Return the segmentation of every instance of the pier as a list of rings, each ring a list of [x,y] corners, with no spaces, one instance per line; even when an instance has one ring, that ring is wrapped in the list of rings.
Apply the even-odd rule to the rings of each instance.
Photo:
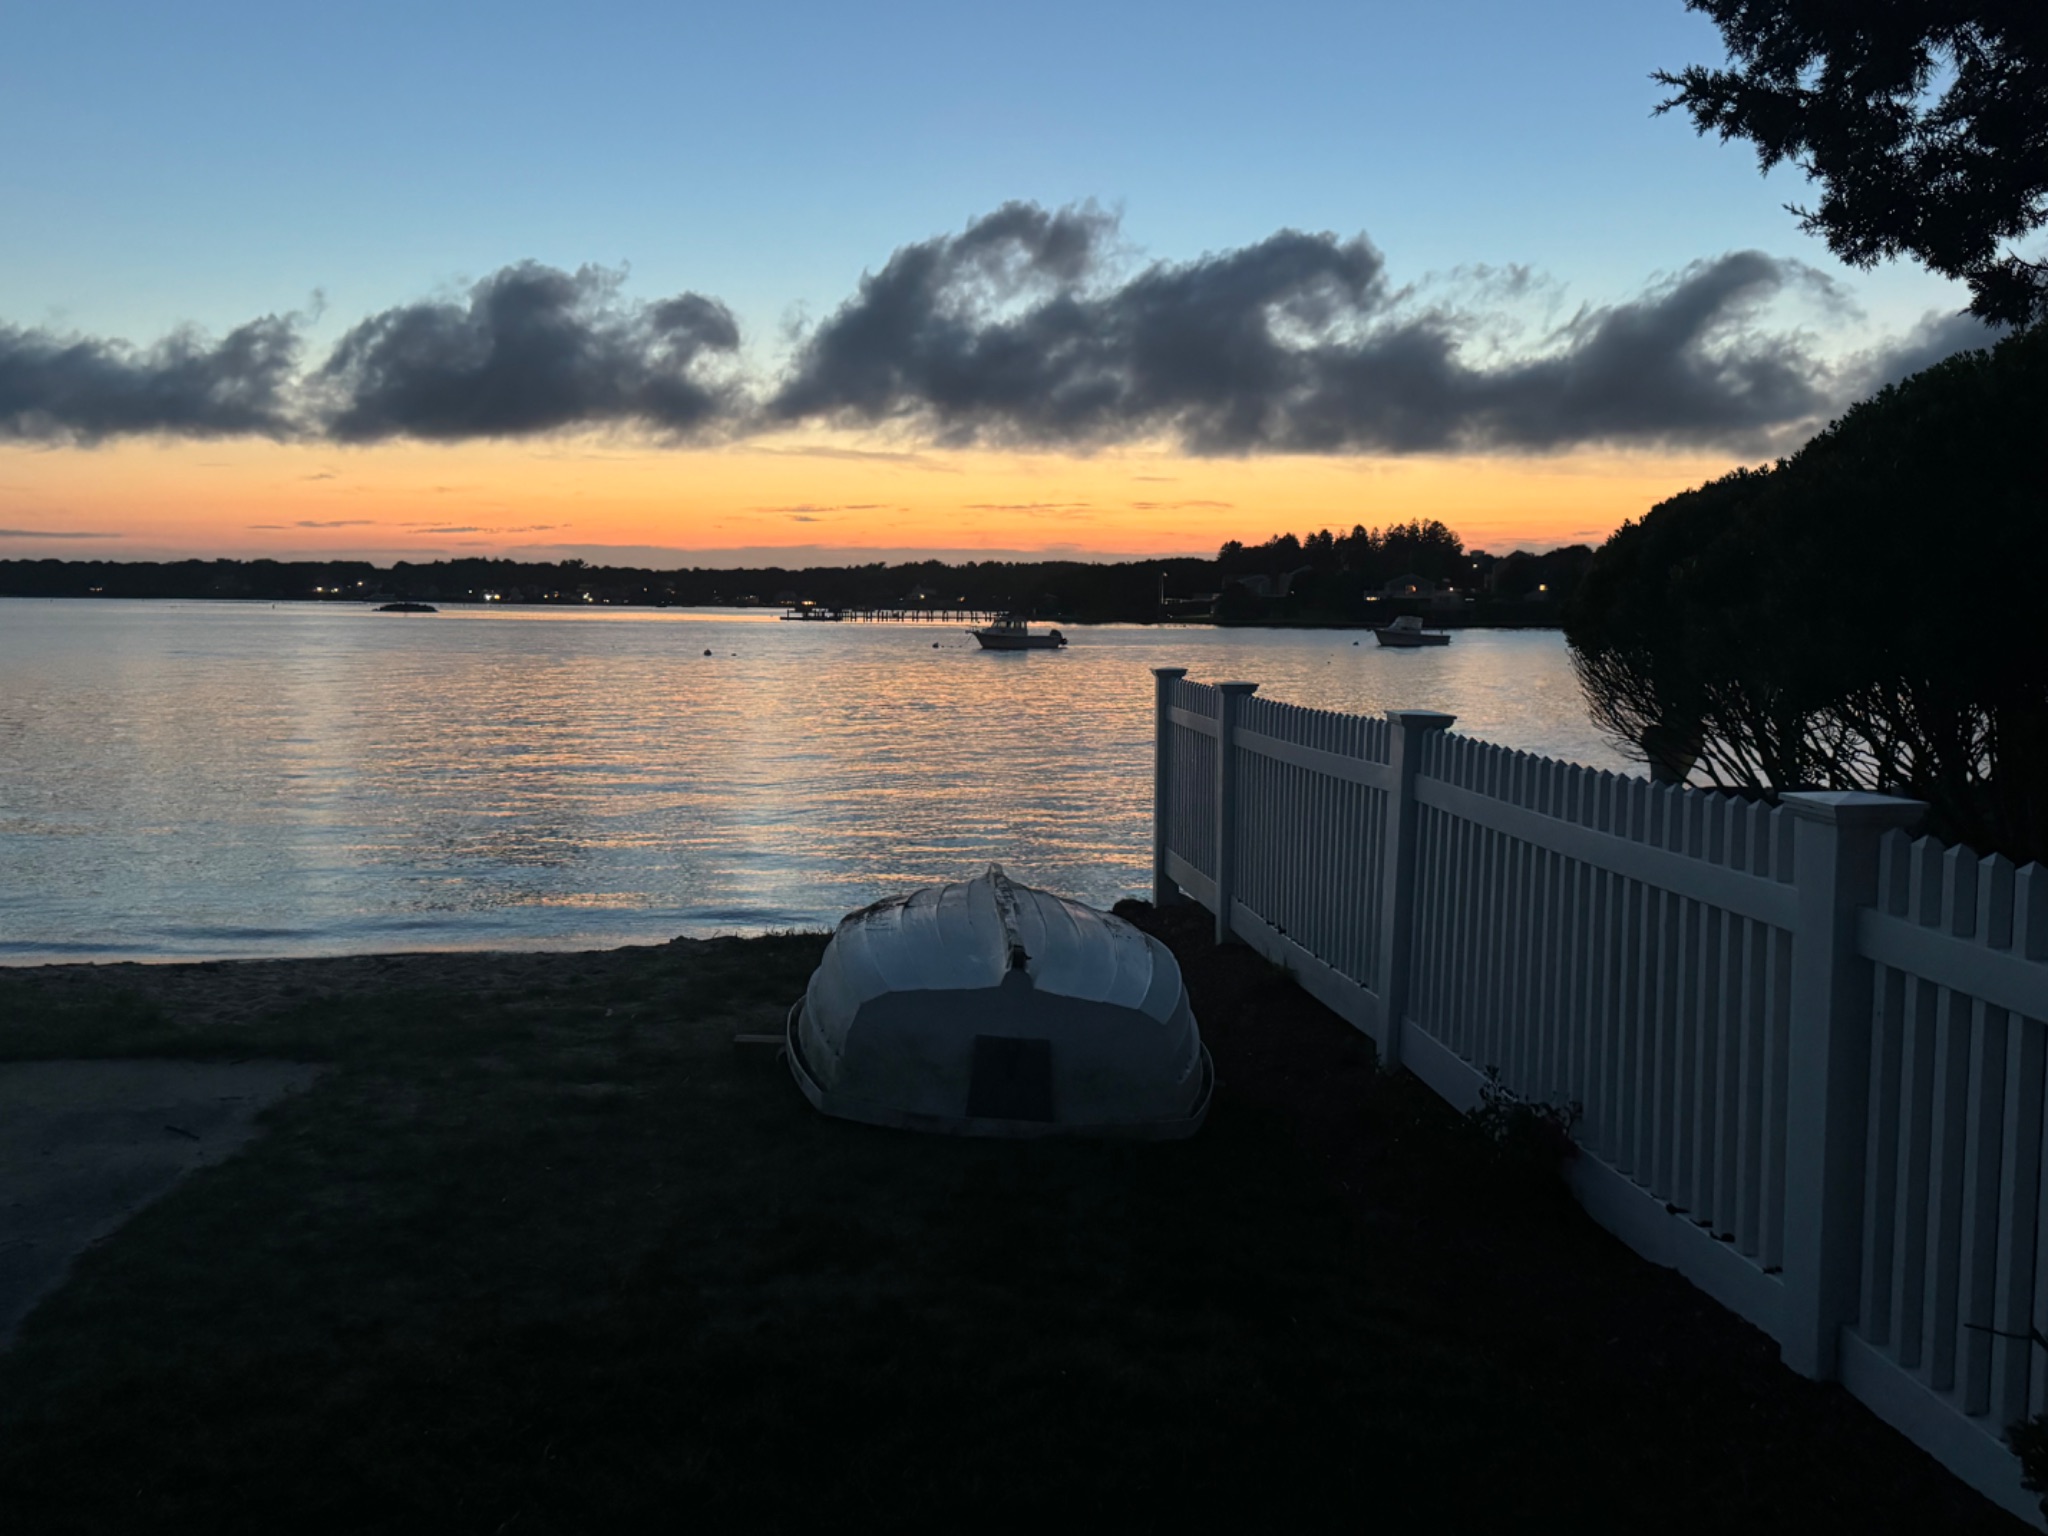
[[[804,603],[790,607],[778,617],[785,621],[812,622],[936,623],[988,624],[1006,615],[1012,610],[965,607],[885,606],[876,607],[844,606]]]

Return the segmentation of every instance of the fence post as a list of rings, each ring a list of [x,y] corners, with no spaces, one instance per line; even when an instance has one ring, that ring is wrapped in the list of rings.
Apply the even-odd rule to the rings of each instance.
[[[1243,700],[1255,692],[1259,684],[1248,682],[1224,682],[1217,685],[1220,696],[1217,739],[1215,823],[1215,942],[1220,945],[1231,940],[1230,915],[1235,883],[1235,831],[1237,822],[1235,738]]]
[[[1422,710],[1389,710],[1389,764],[1394,782],[1387,795],[1384,827],[1378,970],[1379,1028],[1375,1041],[1381,1066],[1390,1070],[1399,1066],[1401,1058],[1401,1031],[1408,987],[1416,864],[1417,810],[1413,792],[1426,734],[1447,729],[1457,719],[1454,715]]]
[[[1839,1330],[1855,1316],[1858,1300],[1871,1048],[1872,966],[1856,954],[1857,911],[1877,901],[1878,839],[1890,828],[1912,829],[1927,811],[1920,801],[1859,792],[1789,792],[1781,797],[1794,817],[1795,924],[1792,935],[1788,1053],[1783,1272],[1786,1308],[1780,1343],[1784,1363],[1810,1378],[1833,1379],[1837,1373]]]
[[[1169,714],[1175,684],[1186,675],[1187,668],[1153,668],[1155,680],[1155,781],[1153,857],[1153,900],[1155,908],[1163,908],[1181,899],[1181,891],[1167,874],[1168,830],[1172,804],[1172,780],[1174,764],[1173,729]]]

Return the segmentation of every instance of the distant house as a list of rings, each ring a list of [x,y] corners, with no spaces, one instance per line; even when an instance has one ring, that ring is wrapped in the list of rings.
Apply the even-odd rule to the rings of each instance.
[[[1379,595],[1388,598],[1409,598],[1434,596],[1439,590],[1439,584],[1430,578],[1411,573],[1393,578],[1383,585]]]
[[[1272,579],[1262,574],[1239,576],[1231,579],[1226,585],[1234,585],[1242,588],[1253,596],[1263,598],[1274,595]]]
[[[1434,579],[1410,572],[1387,581],[1376,593],[1368,594],[1368,601],[1401,600],[1422,604],[1428,611],[1439,612],[1460,609],[1470,600],[1453,585],[1437,583]]]
[[[1299,580],[1305,577],[1313,577],[1315,567],[1304,565],[1279,575],[1277,579],[1274,592],[1274,596],[1285,597]]]

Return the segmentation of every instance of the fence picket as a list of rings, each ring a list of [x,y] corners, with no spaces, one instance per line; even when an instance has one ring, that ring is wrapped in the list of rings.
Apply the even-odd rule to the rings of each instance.
[[[1994,1304],[1997,1286],[1999,1179],[2003,1163],[2009,1021],[2007,1011],[1977,999],[1972,1004],[1958,1291],[1963,1331],[1958,1340],[1958,1392],[1965,1413],[1982,1414],[1990,1403]],[[2009,861],[1995,854],[1978,865],[1975,938],[1985,948],[2008,949],[2011,941],[2014,867]]]
[[[1998,1400],[2014,1402],[2013,1419],[2048,1412],[2048,1351],[2035,1347],[2029,1334],[2048,1336],[2048,1229],[2039,1200],[2048,1193],[2048,1146],[2048,1114],[2044,1114],[2044,1056],[2048,1056],[2048,1021],[2030,1014],[2014,1033],[2020,1063],[2008,1076],[2009,1091],[2019,1097],[2009,1116],[2015,1171],[2007,1183],[2009,1205],[2024,1208],[2009,1227],[2001,1223],[2002,1240],[2010,1240],[2014,1252],[2010,1269],[2001,1266],[2001,1280],[2008,1283],[2000,1307],[2001,1357],[2010,1386]],[[2015,875],[2012,952],[2030,962],[2048,962],[2048,869],[2032,863]]]
[[[1691,1072],[1693,1083],[1688,1112],[1690,1139],[1690,1208],[1694,1221],[1711,1229],[1715,1222],[1720,1049],[1719,1011],[1721,911],[1697,902],[1695,908],[1698,942],[1692,1004],[1693,1046]],[[1695,855],[1718,866],[1724,851],[1725,807],[1719,796],[1695,796]]]
[[[1619,1072],[1622,949],[1625,937],[1623,877],[1615,871],[1602,869],[1598,875],[1600,910],[1599,1011],[1594,1025],[1598,1053],[1594,1068],[1595,1125],[1602,1154],[1619,1168],[1620,1138],[1617,1109],[1620,1085]],[[1602,772],[1595,800],[1598,830],[1619,833],[1619,781],[1612,773]]]
[[[1503,837],[1503,854],[1509,871],[1502,922],[1505,957],[1499,1015],[1501,1060],[1509,1082],[1524,1097],[1540,1097],[1531,1059],[1533,982],[1531,971],[1533,952],[1529,926],[1534,913],[1535,849],[1518,838]],[[1523,805],[1529,794],[1529,762],[1519,751],[1509,758],[1509,804]]]
[[[1758,1258],[1767,1274],[1782,1271],[1784,1237],[1790,996],[1792,951],[1789,935],[1773,925],[1764,929],[1766,964],[1763,1055],[1764,1088],[1761,1217]]]
[[[1459,936],[1456,964],[1456,1030],[1460,1048],[1476,1061],[1485,1049],[1473,1026],[1478,1014],[1475,997],[1478,985],[1479,957],[1486,936],[1482,916],[1484,895],[1480,878],[1485,829],[1460,821],[1460,911],[1457,923]],[[1471,766],[1469,753],[1464,767]]]
[[[2048,1031],[2038,1022],[2012,1016],[2007,1022],[2003,1144],[2001,1148],[1992,1324],[1990,1379],[1985,1409],[1995,1424],[2009,1425],[2040,1409],[2040,1399],[2030,1393],[2030,1371],[2038,1350],[2027,1336],[2040,1269],[2037,1248],[2041,1234],[2041,1148],[2044,1125],[2044,1075],[2048,1075]],[[2028,892],[2022,883],[2015,902],[2015,916],[2024,914]]]
[[[1938,993],[1930,1154],[1926,1372],[1929,1386],[1944,1392],[1954,1385],[1960,1315],[1961,1250],[1964,1211],[1972,1000],[1943,986]],[[1943,856],[1942,929],[1960,939],[1975,934],[1977,882],[1975,853],[1965,848],[1952,848]]]
[[[1644,892],[1639,882],[1629,877],[1621,886],[1622,920],[1616,1026],[1616,1059],[1617,1167],[1641,1183],[1649,1181],[1637,1133],[1649,1088],[1643,1067],[1642,1030],[1646,935]],[[1642,841],[1641,793],[1648,786],[1632,780],[1619,784],[1619,821],[1623,836],[1632,841]]]
[[[1901,1061],[1903,1113],[1900,1118],[1898,1196],[1893,1336],[1895,1357],[1903,1367],[1919,1367],[1925,1352],[1930,1161],[1933,1138],[1939,988],[1921,977],[1909,977],[1905,991]],[[1911,847],[1910,916],[1923,927],[1937,927],[1941,918],[1941,847],[1933,838],[1922,838]]]
[[[1871,1076],[1866,1131],[1866,1184],[1858,1326],[1871,1344],[1888,1344],[1892,1337],[1893,1254],[1898,1213],[1899,1132],[1903,1119],[1902,1088],[1904,1066],[1905,974],[1895,968],[1879,967],[1873,986]],[[1881,910],[1903,917],[1908,903],[1911,842],[1902,828],[1887,831],[1879,847],[1878,899]]]

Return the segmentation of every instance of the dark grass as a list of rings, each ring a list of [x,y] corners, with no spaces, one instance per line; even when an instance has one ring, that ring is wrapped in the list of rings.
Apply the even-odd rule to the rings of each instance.
[[[1243,952],[1214,952],[1190,923],[1164,923],[1187,965],[1221,1079],[1209,1125],[1189,1143],[990,1143],[868,1129],[816,1116],[771,1050],[731,1044],[734,1033],[776,1030],[823,937],[737,941],[508,964],[502,983],[436,993],[398,966],[392,986],[225,1019],[155,1001],[17,986],[0,997],[0,1053],[285,1056],[338,1062],[317,1088],[272,1110],[262,1142],[188,1182],[87,1256],[0,1360],[0,1529],[45,1532],[810,1530],[828,1522],[1030,1530],[1109,1521],[1136,1528],[1995,1530],[2015,1528],[1835,1390],[1790,1378],[1764,1339],[1597,1233],[1525,1162],[1508,1161],[1411,1082],[1376,1075],[1366,1042]]]

